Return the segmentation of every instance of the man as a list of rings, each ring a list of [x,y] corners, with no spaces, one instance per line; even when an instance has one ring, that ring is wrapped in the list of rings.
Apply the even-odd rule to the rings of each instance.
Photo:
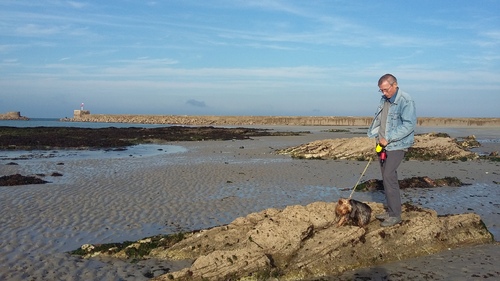
[[[407,149],[413,145],[414,139],[414,131],[417,123],[415,104],[410,95],[399,89],[396,77],[391,74],[385,74],[378,81],[379,92],[383,94],[378,108],[373,121],[367,132],[368,137],[377,139],[378,144],[383,148],[386,155],[386,159],[380,163],[387,206],[387,212],[375,216],[382,221],[380,226],[384,227],[392,226],[401,223],[401,199],[397,173],[397,169],[403,159]]]

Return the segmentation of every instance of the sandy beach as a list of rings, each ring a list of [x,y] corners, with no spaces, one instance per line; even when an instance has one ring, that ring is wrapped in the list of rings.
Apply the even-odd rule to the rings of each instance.
[[[103,258],[83,259],[66,253],[85,244],[96,244],[137,240],[148,236],[201,229],[229,223],[236,218],[271,207],[278,208],[298,204],[304,205],[316,201],[334,201],[341,197],[347,197],[367,162],[331,160],[297,160],[285,155],[275,155],[274,150],[322,139],[364,136],[362,128],[352,127],[348,133],[326,132],[324,127],[283,127],[272,127],[277,130],[312,131],[309,135],[297,136],[260,137],[249,140],[226,141],[176,142],[145,152],[123,152],[117,156],[102,155],[82,157],[74,156],[13,161],[0,158],[1,175],[7,175],[19,173],[24,175],[45,174],[44,179],[52,182],[44,185],[0,186],[0,280],[147,280],[149,275],[158,275],[181,268],[186,264],[149,260],[132,264]],[[369,277],[375,280],[494,280],[500,278],[497,260],[500,256],[500,188],[500,163],[479,160],[464,162],[404,161],[399,170],[399,179],[416,176],[428,176],[432,178],[454,176],[471,185],[457,188],[414,189],[402,191],[403,199],[426,208],[435,209],[439,214],[478,213],[497,241],[493,244],[452,250],[435,255],[392,263],[346,273],[323,280],[367,280],[362,278]],[[462,137],[474,134],[483,145],[477,152],[486,153],[500,150],[500,130],[494,127],[442,128],[425,127],[417,129],[421,132],[447,132],[453,137]],[[356,200],[382,202],[384,197],[382,192],[354,193]],[[380,178],[379,166],[371,164],[362,180]],[[61,173],[60,177],[49,176],[54,172]],[[12,161],[19,165],[5,165]]]

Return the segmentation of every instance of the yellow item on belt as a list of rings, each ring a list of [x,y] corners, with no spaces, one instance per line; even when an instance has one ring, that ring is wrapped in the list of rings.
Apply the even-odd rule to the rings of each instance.
[[[379,144],[377,144],[376,148],[376,152],[379,153],[383,150],[383,147]]]

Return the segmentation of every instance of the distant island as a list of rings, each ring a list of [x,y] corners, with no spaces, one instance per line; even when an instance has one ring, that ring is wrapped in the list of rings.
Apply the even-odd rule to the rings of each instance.
[[[17,112],[9,112],[1,114],[0,112],[0,120],[29,120],[29,118],[23,116],[22,117],[20,112],[16,111]]]
[[[89,110],[74,110],[74,117],[61,119],[61,121],[74,122],[126,123],[147,124],[161,124],[219,126],[252,126],[256,125],[279,126],[369,126],[374,117],[338,116],[225,116],[203,115],[134,115],[120,114],[116,115],[110,114],[91,114]],[[433,117],[420,117],[418,120],[418,126],[456,127],[480,126],[485,127],[500,127],[500,118],[455,118]]]

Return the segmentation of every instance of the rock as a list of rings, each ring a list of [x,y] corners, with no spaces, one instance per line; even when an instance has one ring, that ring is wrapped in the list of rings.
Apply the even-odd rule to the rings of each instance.
[[[469,136],[459,139],[456,140],[457,144],[467,149],[479,147],[481,146],[479,142],[477,141],[475,136],[474,135],[470,135],[472,136]]]
[[[454,187],[458,187],[463,186],[468,184],[462,182],[456,177],[447,177],[439,179],[432,179],[426,176],[421,177],[417,177],[407,178],[399,181],[400,189],[413,188],[430,188],[448,186]],[[383,181],[378,179],[370,179],[359,184],[356,188],[357,191],[367,191],[384,190],[383,185]]]
[[[375,160],[377,156],[375,152],[375,140],[367,137],[356,137],[354,138],[344,138],[319,140],[297,146],[275,151],[279,154],[283,154],[290,155],[295,158],[312,159],[333,159],[356,160],[362,161],[371,158]],[[405,156],[405,160],[439,160],[443,161],[452,160],[461,160],[474,159],[479,158],[477,154],[463,148],[471,146],[473,136],[467,138],[468,145],[458,144],[456,140],[451,138],[445,134],[441,134],[429,133],[415,136],[415,143],[409,150]]]
[[[44,184],[48,182],[39,178],[32,176],[23,176],[20,174],[13,174],[15,175],[4,176],[0,177],[0,186],[12,186],[19,185],[40,184]]]
[[[21,116],[20,112],[16,111],[12,112],[9,112],[0,114],[0,120],[28,120],[30,119],[24,116]]]
[[[117,151],[122,151],[127,149],[125,147],[141,143],[150,143],[180,141],[227,140],[244,139],[248,139],[259,136],[268,136],[299,135],[306,132],[272,132],[266,129],[248,128],[234,128],[212,127],[210,126],[200,127],[169,126],[171,127],[145,128],[136,127],[122,128],[117,128],[113,127],[105,128],[52,127],[26,127],[22,128],[12,127],[3,127],[0,136],[0,149],[19,150],[25,150],[40,149],[45,150],[59,148],[70,148],[81,149],[98,148],[111,149]]]
[[[365,228],[354,226],[337,227],[334,223],[334,211],[336,203],[317,202],[304,206],[289,206],[282,210],[270,209],[234,220],[231,224],[197,232],[168,248],[163,247],[154,249],[149,253],[150,258],[173,260],[193,259],[191,267],[154,278],[153,280],[235,280],[251,276],[254,281],[276,276],[281,280],[298,280],[337,274],[354,268],[370,266],[387,262],[436,253],[445,249],[492,242],[493,238],[477,214],[469,214],[438,216],[435,211],[405,204],[403,208],[402,223],[392,227],[382,228],[374,217]],[[368,202],[374,214],[383,212],[383,204]]]

